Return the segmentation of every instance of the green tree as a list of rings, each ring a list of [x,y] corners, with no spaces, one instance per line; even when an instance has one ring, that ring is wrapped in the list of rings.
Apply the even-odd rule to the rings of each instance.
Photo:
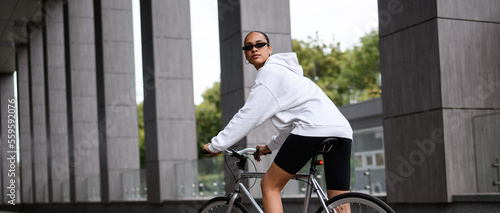
[[[346,93],[346,87],[342,84],[345,82],[341,77],[341,63],[338,61],[342,59],[343,53],[340,51],[339,44],[335,45],[327,45],[320,41],[317,34],[315,38],[309,37],[309,41],[305,41],[293,40],[292,43],[293,50],[297,55],[300,65],[303,67],[304,75],[314,81],[317,85],[321,87],[328,96],[331,99],[336,103],[342,105],[348,103],[349,99],[341,95]]]
[[[361,38],[361,46],[356,46],[351,50],[341,51],[338,42],[335,46],[331,44],[327,45],[320,41],[316,33],[316,38],[309,37],[309,41],[299,41],[294,39],[292,43],[293,49],[297,54],[299,62],[304,70],[304,75],[312,80],[338,105],[345,105],[361,101],[380,96],[380,86],[379,81],[380,75],[378,45],[378,33],[373,31]]]
[[[138,125],[139,141],[140,161],[140,168],[143,169],[145,168],[145,152],[144,125],[143,105],[143,102],[142,102],[137,105],[138,112]]]
[[[196,106],[196,119],[197,133],[198,147],[200,148],[206,143],[210,142],[212,137],[213,137],[222,129],[221,118],[220,93],[220,82],[215,82],[212,88],[207,89],[202,95],[204,101]],[[204,157],[199,151],[198,157],[202,158]]]
[[[343,55],[344,57],[341,64],[343,76],[349,81],[350,87],[354,90],[351,94],[351,98],[354,102],[358,101],[362,101],[378,97],[381,95],[380,79],[380,70],[378,40],[378,31],[372,31],[361,38],[361,45],[345,51]]]

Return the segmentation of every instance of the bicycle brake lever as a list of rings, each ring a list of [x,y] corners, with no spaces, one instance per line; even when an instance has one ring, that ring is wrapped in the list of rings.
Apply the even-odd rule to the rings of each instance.
[[[257,147],[255,152],[253,153],[254,157],[255,160],[260,161],[261,161],[261,159],[258,155],[259,151],[259,148]]]
[[[260,161],[261,161],[261,158],[257,156],[259,152],[259,148],[257,147],[255,152],[253,153],[254,157],[255,160]],[[268,153],[263,153],[264,155],[271,154],[273,153],[271,152],[266,152]]]

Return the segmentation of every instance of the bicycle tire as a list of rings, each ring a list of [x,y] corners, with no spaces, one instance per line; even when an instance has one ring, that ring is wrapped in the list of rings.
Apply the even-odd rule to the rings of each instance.
[[[199,208],[198,213],[225,213],[228,207],[229,198],[227,197],[216,197],[204,203],[200,209]],[[231,212],[238,213],[248,213],[248,211],[240,202],[236,200],[234,203],[233,207]]]
[[[393,213],[395,213],[394,210],[385,203],[379,199],[375,197],[366,194],[353,192],[348,192],[350,193],[345,193],[334,197],[326,202],[329,209],[335,209],[344,208],[344,205],[349,204],[350,208],[350,213],[365,212]],[[324,209],[321,206],[317,211],[317,213],[322,213]]]

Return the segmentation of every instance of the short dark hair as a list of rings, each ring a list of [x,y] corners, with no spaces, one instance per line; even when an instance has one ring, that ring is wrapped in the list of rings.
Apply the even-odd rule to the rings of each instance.
[[[268,44],[270,43],[269,37],[263,32],[259,31],[253,31],[249,32],[246,36],[245,39],[245,41],[249,34],[250,34],[254,32],[262,34],[265,38]]]

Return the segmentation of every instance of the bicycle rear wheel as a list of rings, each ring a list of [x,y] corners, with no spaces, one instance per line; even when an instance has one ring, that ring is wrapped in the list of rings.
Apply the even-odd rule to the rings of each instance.
[[[354,213],[363,212],[386,213],[396,213],[388,205],[379,199],[375,197],[365,194],[361,193],[349,192],[350,193],[345,193],[337,196],[327,201],[327,205],[330,210],[334,208],[337,213]],[[325,212],[322,206],[317,211],[317,213]]]
[[[206,202],[198,211],[198,213],[224,213],[227,211],[228,207],[229,200],[228,197],[216,197]],[[248,213],[248,211],[239,201],[235,201],[233,206],[231,212],[238,213]]]

